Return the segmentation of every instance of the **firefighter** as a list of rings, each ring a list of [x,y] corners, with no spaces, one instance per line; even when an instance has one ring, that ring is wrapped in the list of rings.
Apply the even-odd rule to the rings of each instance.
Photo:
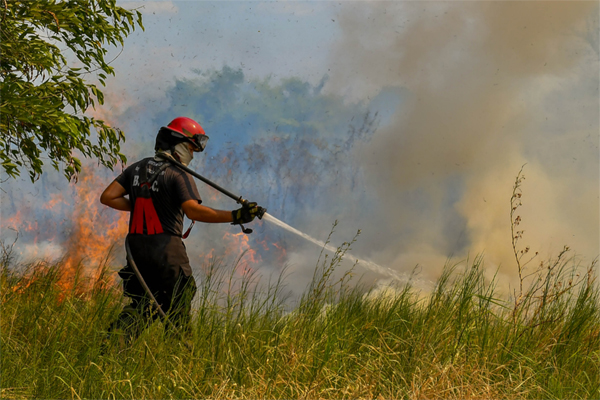
[[[209,223],[221,223],[244,224],[252,221],[263,209],[255,203],[247,203],[239,209],[233,211],[217,210],[203,205],[195,183],[191,176],[157,154],[164,153],[187,166],[196,152],[202,152],[205,148],[208,138],[200,124],[190,118],[177,117],[168,126],[160,128],[156,138],[155,150],[157,155],[139,161],[131,165],[104,190],[100,198],[101,203],[114,209],[130,212],[129,233],[127,237],[133,259],[148,287],[171,322],[184,331],[189,330],[190,322],[191,301],[196,291],[196,285],[182,238],[184,215],[193,221]],[[156,316],[149,299],[129,263],[118,272],[123,281],[124,295],[131,299],[130,304],[125,307],[109,330],[122,329],[132,338],[136,336],[143,325],[140,321],[148,322]]]

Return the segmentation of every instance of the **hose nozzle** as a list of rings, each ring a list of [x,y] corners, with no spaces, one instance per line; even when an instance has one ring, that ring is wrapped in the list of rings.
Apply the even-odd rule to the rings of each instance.
[[[260,220],[263,217],[267,210],[265,208],[258,206],[258,211],[256,214],[256,215]],[[253,230],[249,228],[245,228],[243,224],[239,224],[243,233],[246,234],[250,234],[254,231]],[[242,204],[247,204],[247,201],[244,201],[246,202]]]
[[[267,209],[257,205],[258,212],[257,210],[256,216],[260,219],[263,217],[267,210],[265,210]],[[249,202],[248,200],[244,199],[240,196],[237,202],[243,206],[248,206]]]
[[[259,219],[262,219],[267,210],[265,208],[258,206],[258,210],[259,209],[256,215]]]

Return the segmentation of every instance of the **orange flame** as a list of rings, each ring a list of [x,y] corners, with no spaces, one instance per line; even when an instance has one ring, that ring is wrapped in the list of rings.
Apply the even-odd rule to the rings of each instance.
[[[108,220],[102,211],[108,210],[99,203],[99,194],[104,187],[93,173],[83,177],[75,187],[76,191],[76,203],[74,207],[72,232],[65,245],[67,257],[63,260],[61,285],[66,290],[72,290],[77,269],[80,263],[88,267],[87,272],[95,282],[107,261],[110,248],[123,240],[127,233],[128,225],[128,213],[123,212],[119,213],[114,221]],[[117,276],[113,276],[113,281]]]
[[[285,260],[286,256],[286,251],[284,247],[277,244],[278,243],[272,242],[274,243],[270,243],[279,251],[279,254],[277,259],[279,262],[283,262]]]
[[[111,212],[103,213],[107,209],[99,203],[100,193],[106,185],[106,180],[97,177],[89,168],[77,184],[70,184],[73,191],[65,190],[50,195],[50,200],[45,202],[41,208],[50,212],[57,218],[65,214],[63,222],[71,221],[68,225],[70,233],[61,246],[64,250],[64,257],[60,262],[60,270],[58,285],[64,297],[70,292],[79,296],[91,289],[87,286],[75,288],[76,276],[81,275],[98,285],[100,277],[105,287],[112,286],[116,281],[116,273],[112,277],[100,276],[106,263],[110,248],[123,239],[127,233],[128,221],[128,213],[120,213],[116,215]],[[34,233],[33,244],[37,244],[40,236],[49,242],[58,242],[58,226],[55,226],[54,236],[47,232],[40,232],[37,220],[32,221],[35,212],[30,206],[24,205],[12,217],[2,221],[2,226],[14,229],[20,233]],[[26,257],[36,259],[45,255],[38,254],[37,246],[31,246]],[[15,291],[25,290],[32,282],[22,284]],[[38,268],[45,268],[46,263],[40,263]]]
[[[2,225],[5,227],[29,233],[30,232],[36,232],[38,229],[38,225],[37,221],[32,221],[23,215],[29,216],[33,214],[30,207],[23,207],[23,209],[18,209],[15,215],[2,221]]]
[[[255,250],[250,247],[248,235],[241,232],[234,234],[226,232],[222,239],[225,244],[226,242],[226,252],[225,256],[235,256],[239,261],[238,266],[238,271],[243,275],[250,273],[255,269],[250,266],[255,266],[262,261],[261,256],[257,254]]]
[[[244,234],[243,232],[235,233],[226,232],[222,238],[222,246],[223,250],[222,254],[224,258],[239,260],[237,264],[237,273],[244,275],[254,272],[264,261],[261,255],[257,251],[257,249],[252,248],[248,235]],[[265,251],[270,253],[269,259],[275,259],[277,263],[284,263],[286,258],[286,251],[279,243],[270,243],[266,240],[255,242]],[[208,265],[218,251],[214,247],[210,252],[203,257],[204,265]]]

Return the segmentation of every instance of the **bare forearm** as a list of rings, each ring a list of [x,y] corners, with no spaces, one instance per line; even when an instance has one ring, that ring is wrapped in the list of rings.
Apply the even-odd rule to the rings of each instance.
[[[114,209],[122,211],[131,211],[131,203],[129,199],[124,197],[123,197],[112,199],[102,203]]]
[[[126,191],[117,181],[113,181],[102,193],[100,199],[101,203],[114,209],[122,211],[131,211],[131,205],[130,201],[126,196]]]
[[[231,211],[222,210],[218,210],[207,207],[203,207],[203,210],[196,213],[194,215],[191,219],[202,222],[209,223],[227,223],[233,221]]]
[[[208,207],[201,205],[194,201],[188,201],[190,202],[185,202],[182,206],[186,215],[189,219],[201,222],[208,223],[227,223],[233,221],[231,211],[223,210],[219,210]]]

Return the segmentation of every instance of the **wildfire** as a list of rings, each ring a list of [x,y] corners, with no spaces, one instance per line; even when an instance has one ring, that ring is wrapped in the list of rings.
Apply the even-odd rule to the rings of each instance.
[[[255,250],[250,247],[248,235],[241,232],[234,234],[226,232],[222,239],[226,246],[225,257],[233,256],[240,261],[237,266],[237,270],[243,275],[253,272],[256,267],[256,265],[262,262],[262,258]]]
[[[58,193],[53,193],[49,195],[50,199],[50,200],[46,202],[43,206],[44,209],[49,210],[55,210],[59,207],[69,206],[69,204],[64,197],[64,195],[60,192]]]
[[[78,183],[71,183],[65,190],[49,195],[50,199],[43,202],[38,213],[28,205],[21,206],[12,217],[2,221],[2,226],[13,229],[26,238],[27,242],[33,242],[33,246],[26,244],[27,258],[32,259],[44,258],[44,254],[39,254],[39,242],[50,243],[59,243],[65,254],[59,264],[60,271],[58,284],[64,296],[71,291],[81,295],[89,290],[88,286],[75,288],[76,278],[83,276],[97,283],[109,255],[110,249],[117,243],[121,243],[127,233],[128,221],[128,213],[103,213],[104,208],[99,201],[100,192],[106,185],[106,180],[98,177],[90,167]],[[101,276],[105,286],[115,283],[116,275],[109,277]],[[25,290],[26,286],[15,289]],[[39,222],[37,216],[42,216]],[[55,222],[61,220],[60,225]],[[47,264],[40,263],[40,267]]]
[[[258,242],[262,247],[264,251],[268,252],[276,255],[275,260],[277,263],[281,263],[285,262],[286,256],[286,252],[285,247],[275,242],[268,243],[266,239]],[[275,251],[271,247],[272,245],[275,249]]]
[[[108,183],[108,178],[102,177],[94,172],[93,168],[87,168],[77,183],[66,184],[63,190],[47,195],[34,208],[33,203],[22,202],[12,216],[2,221],[2,227],[14,229],[19,232],[21,240],[26,240],[25,257],[32,259],[45,259],[49,262],[48,254],[63,254],[63,258],[57,263],[60,267],[58,285],[65,297],[71,294],[81,296],[90,291],[89,285],[83,285],[83,280],[77,278],[86,277],[85,282],[97,282],[100,277],[106,286],[116,283],[118,275],[100,276],[106,265],[113,246],[121,247],[128,230],[128,213],[110,210],[99,203],[100,192]],[[256,239],[238,231],[224,233],[220,244],[204,255],[202,260],[206,265],[216,256],[237,261],[235,273],[245,276],[254,272],[265,262],[262,257],[266,257],[268,263],[285,261],[285,250],[281,245],[267,239],[255,241],[249,239]],[[206,193],[216,197],[218,191],[211,189]],[[44,268],[49,263],[40,263],[40,268]],[[17,289],[24,290],[26,286]]]
[[[232,261],[236,261],[236,272],[241,275],[246,275],[254,272],[263,264],[269,264],[284,265],[286,258],[286,252],[283,246],[267,239],[252,241],[252,237],[242,232],[236,233],[226,232],[221,239],[221,243],[217,247],[219,248],[213,248],[207,253],[201,257],[202,265],[204,267],[210,264],[216,255],[225,259]],[[263,256],[266,256],[266,262]]]
[[[109,216],[102,213],[105,209],[99,202],[99,194],[105,185],[101,184],[94,174],[89,174],[79,181],[75,188],[76,190],[75,203],[73,211],[73,221],[72,230],[65,245],[67,256],[62,267],[63,279],[62,283],[65,290],[73,289],[75,272],[81,262],[88,267],[88,273],[93,280],[97,279],[107,261],[110,249],[116,244],[122,242],[127,233],[128,223],[128,213],[116,213],[116,219],[111,220]]]
[[[274,243],[270,243],[278,250],[279,254],[278,259],[279,262],[283,262],[283,260],[285,260],[287,254],[285,248],[282,248],[284,247],[277,244],[278,243],[272,242]]]
[[[12,229],[26,233],[34,232],[38,231],[38,224],[36,220],[32,220],[24,216],[25,215],[29,216],[32,215],[31,211],[28,206],[23,209],[19,209],[14,216],[11,217],[2,221],[2,225],[8,229]]]

